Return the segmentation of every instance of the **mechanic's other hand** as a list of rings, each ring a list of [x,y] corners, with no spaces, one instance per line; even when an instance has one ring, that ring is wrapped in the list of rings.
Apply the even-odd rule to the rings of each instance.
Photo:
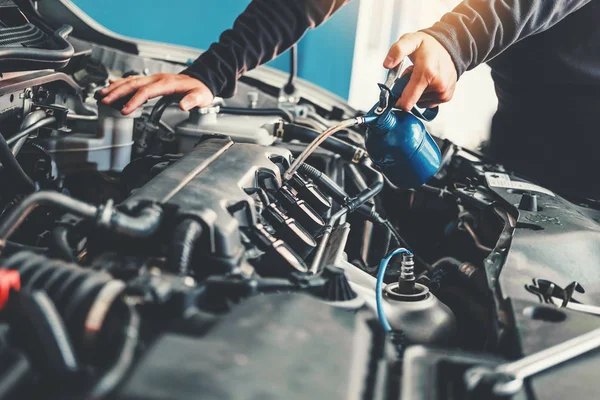
[[[411,78],[396,106],[406,111],[411,110],[416,104],[424,108],[431,108],[451,100],[457,83],[457,72],[449,53],[434,37],[422,32],[416,32],[403,35],[390,49],[384,63],[384,67],[389,69],[399,65],[404,57],[409,57],[413,63]]]
[[[105,96],[102,100],[103,103],[109,104],[120,98],[128,95],[136,91],[136,93],[120,112],[125,115],[130,114],[143,104],[149,99],[161,96],[176,94],[181,94],[185,95],[179,104],[182,111],[187,111],[195,107],[203,107],[212,104],[214,97],[211,91],[205,84],[198,80],[187,75],[160,73],[152,76],[132,76],[125,78],[112,81],[109,86],[101,90],[101,94]]]

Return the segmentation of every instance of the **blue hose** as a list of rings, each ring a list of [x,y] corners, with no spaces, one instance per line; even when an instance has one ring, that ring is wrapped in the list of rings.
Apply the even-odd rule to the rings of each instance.
[[[385,315],[383,308],[383,288],[382,288],[384,281],[385,273],[390,260],[395,256],[401,253],[413,254],[410,251],[404,248],[398,248],[390,253],[387,257],[384,258],[380,263],[376,284],[376,302],[377,314],[380,321],[385,331],[388,332],[393,331]]]

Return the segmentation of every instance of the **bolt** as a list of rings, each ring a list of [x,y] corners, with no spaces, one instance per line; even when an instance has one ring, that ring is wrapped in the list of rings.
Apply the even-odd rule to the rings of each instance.
[[[186,277],[185,277],[183,281],[185,285],[189,287],[194,287],[195,285],[195,281],[193,277],[188,276]]]
[[[258,92],[254,91],[250,91],[248,94],[248,96],[249,108],[253,109],[257,108],[259,96]]]
[[[31,88],[26,88],[23,93],[19,95],[19,98],[24,99],[31,99],[33,96],[33,92]]]

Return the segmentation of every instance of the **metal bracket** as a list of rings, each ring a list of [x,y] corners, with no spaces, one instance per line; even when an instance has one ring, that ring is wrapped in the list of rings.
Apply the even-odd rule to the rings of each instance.
[[[573,296],[575,292],[583,294],[585,291],[583,287],[576,281],[571,282],[567,287],[563,288],[548,280],[542,279],[533,279],[533,285],[527,285],[526,288],[529,292],[536,295],[543,302],[549,304],[555,304],[553,298],[563,299],[559,307],[564,308],[568,306],[570,302],[580,303],[573,299]]]

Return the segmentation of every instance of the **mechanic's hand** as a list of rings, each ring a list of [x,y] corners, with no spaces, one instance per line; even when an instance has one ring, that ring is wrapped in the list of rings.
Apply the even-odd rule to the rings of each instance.
[[[411,110],[416,104],[424,108],[431,108],[452,99],[457,81],[457,72],[449,53],[434,37],[422,32],[416,32],[403,35],[390,49],[384,63],[384,67],[389,69],[399,65],[404,57],[409,57],[413,63],[411,78],[396,106],[406,111]]]
[[[179,104],[182,111],[187,111],[195,107],[203,107],[212,104],[214,97],[212,93],[205,84],[198,80],[187,75],[160,73],[152,76],[132,76],[122,79],[111,81],[111,85],[103,89],[99,92],[106,97],[102,98],[102,103],[109,104],[116,100],[132,93],[137,92],[123,108],[120,112],[124,115],[130,114],[143,104],[149,99],[161,96],[176,94],[181,94],[186,95]]]

